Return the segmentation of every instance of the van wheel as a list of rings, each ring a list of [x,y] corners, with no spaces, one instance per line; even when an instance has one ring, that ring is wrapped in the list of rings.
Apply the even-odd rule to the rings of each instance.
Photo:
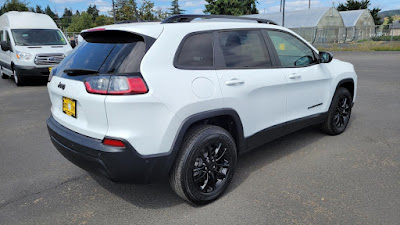
[[[173,190],[182,198],[188,202],[203,205],[212,202],[221,196],[227,188],[232,179],[235,170],[237,159],[237,151],[235,142],[230,133],[221,127],[209,125],[202,125],[193,128],[188,132],[183,142],[183,146],[170,175],[170,184]]]
[[[8,79],[8,76],[7,75],[3,73],[3,69],[1,66],[0,70],[0,74],[2,79]]]
[[[350,120],[351,113],[352,109],[352,97],[349,91],[345,88],[341,87],[336,92],[333,98],[331,105],[329,109],[327,118],[321,125],[322,131],[330,135],[337,135],[343,133],[346,128]]]
[[[14,80],[16,85],[18,86],[22,86],[23,85],[23,81],[20,76],[19,77],[17,73],[14,69],[13,74]]]

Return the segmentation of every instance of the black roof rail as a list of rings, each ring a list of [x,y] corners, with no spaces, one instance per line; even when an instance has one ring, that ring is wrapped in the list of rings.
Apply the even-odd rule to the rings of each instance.
[[[138,19],[140,20],[125,20],[117,22],[116,24],[120,24],[133,23],[148,22],[161,22],[158,20],[159,21],[155,20],[147,21],[149,20],[144,20]]]
[[[185,15],[176,15],[169,17],[162,21],[162,24],[169,23],[179,23],[190,22],[196,19],[226,19],[239,20],[256,21],[259,23],[263,23],[275,25],[279,25],[275,22],[270,20],[264,19],[237,16],[223,15],[204,15],[189,14]]]

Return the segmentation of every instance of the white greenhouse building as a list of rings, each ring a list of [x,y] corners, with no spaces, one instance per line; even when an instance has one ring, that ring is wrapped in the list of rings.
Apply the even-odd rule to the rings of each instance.
[[[365,10],[360,10],[344,11],[340,12],[341,15],[343,19],[346,29],[346,41],[354,41],[371,39],[375,34],[375,24],[373,18],[368,9],[363,9]]]
[[[284,26],[294,31],[311,43],[341,43],[345,41],[346,37],[346,29],[342,17],[337,9],[332,7],[330,8],[320,8],[301,10],[289,11],[285,11],[285,22]],[[262,14],[248,15],[248,17],[252,17],[272,20],[282,26],[282,12],[277,13],[272,13]]]

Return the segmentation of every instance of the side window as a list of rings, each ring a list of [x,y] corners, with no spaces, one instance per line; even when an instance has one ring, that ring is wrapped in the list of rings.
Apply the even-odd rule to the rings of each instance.
[[[10,47],[11,45],[11,43],[9,33],[8,31],[5,31],[5,39],[7,40],[5,40],[9,45]],[[10,51],[12,52],[12,47]]]
[[[7,43],[11,45],[10,37],[8,31],[6,31],[5,34],[6,40],[4,40],[8,42]]]
[[[3,30],[0,30],[0,42],[3,41]]]
[[[301,41],[295,37],[287,33],[276,31],[267,31],[271,40],[272,40],[274,46],[276,50],[282,66],[285,67],[302,67],[311,65],[317,63],[317,59],[315,57],[314,53],[311,48]]]
[[[272,66],[271,61],[268,53],[266,48],[264,40],[260,31],[253,31],[244,30],[240,31],[219,32],[219,43],[224,59],[226,68],[268,68]]]
[[[185,39],[183,44],[178,55],[176,63],[178,67],[191,68],[208,68],[213,67],[214,63],[213,52],[213,40],[212,33],[202,33],[200,34],[196,34],[192,35]]]

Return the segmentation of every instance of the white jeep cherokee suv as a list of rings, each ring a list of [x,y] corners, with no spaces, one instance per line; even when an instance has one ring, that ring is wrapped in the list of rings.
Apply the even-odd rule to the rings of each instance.
[[[322,130],[331,135],[341,134],[348,124],[356,94],[357,77],[352,64],[333,59],[330,53],[320,52],[295,33],[268,20],[226,16],[180,15],[171,17],[160,23],[134,23],[113,25],[87,30],[81,33],[85,40],[56,68],[52,70],[48,89],[52,105],[51,109],[52,115],[47,121],[50,137],[56,148],[69,160],[84,169],[102,174],[114,181],[148,182],[168,177],[172,187],[180,197],[196,204],[206,204],[218,198],[227,188],[234,174],[238,154],[262,145],[271,140],[313,124],[321,124]]]

